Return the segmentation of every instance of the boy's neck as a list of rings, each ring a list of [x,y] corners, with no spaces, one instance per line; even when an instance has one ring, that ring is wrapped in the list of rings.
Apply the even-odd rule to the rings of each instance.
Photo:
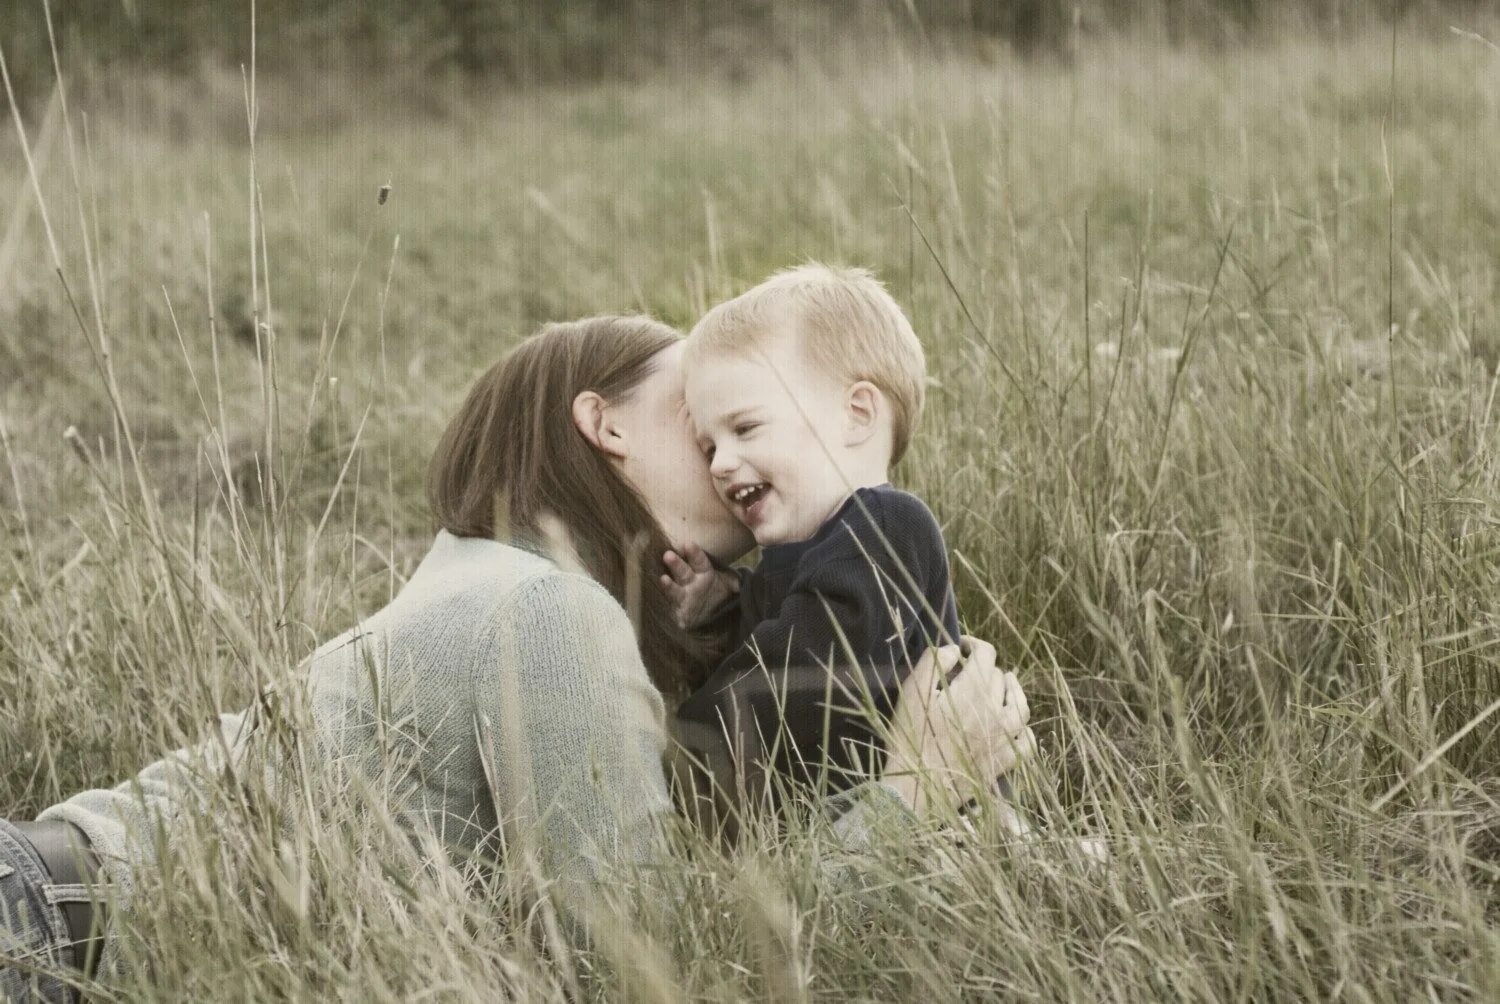
[[[849,500],[858,489],[878,487],[889,483],[889,471],[888,454],[876,454],[872,451],[852,451],[834,461],[839,476],[846,487],[824,515],[819,525],[820,530]]]
[[[859,488],[874,487],[888,483],[890,479],[889,474],[888,451],[877,454],[872,451],[870,455],[862,456],[855,454],[848,458],[843,473],[848,480],[850,494]]]
[[[844,472],[848,478],[848,491],[840,497],[837,504],[830,511],[830,516],[835,513],[861,488],[872,488],[881,486],[889,483],[889,471],[887,465],[872,465],[864,469]]]
[[[890,480],[888,468],[882,466],[878,469],[874,468],[864,472],[862,476],[851,480],[850,487],[850,494],[861,488],[872,488],[887,484]]]

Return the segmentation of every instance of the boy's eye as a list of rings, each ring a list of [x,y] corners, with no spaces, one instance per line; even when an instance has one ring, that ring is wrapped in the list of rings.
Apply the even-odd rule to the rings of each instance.
[[[745,422],[735,426],[734,433],[739,436],[745,435],[757,428],[760,423],[756,422]]]

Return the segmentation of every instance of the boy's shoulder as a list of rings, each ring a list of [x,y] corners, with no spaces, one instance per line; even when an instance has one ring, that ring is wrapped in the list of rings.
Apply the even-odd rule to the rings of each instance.
[[[858,489],[855,493],[854,511],[862,513],[866,512],[883,530],[911,534],[935,535],[941,539],[941,528],[934,514],[919,496],[888,484]]]
[[[890,557],[902,562],[913,556],[945,553],[944,539],[938,520],[920,497],[887,484],[857,489],[811,539],[796,543],[771,545],[763,549],[757,566],[747,574],[752,581],[780,583],[824,574],[850,560],[883,563]]]
[[[835,557],[834,552],[856,556],[887,554],[893,548],[899,555],[944,548],[942,531],[937,519],[921,498],[914,494],[887,484],[858,489],[820,535],[825,542],[816,558],[825,560]]]

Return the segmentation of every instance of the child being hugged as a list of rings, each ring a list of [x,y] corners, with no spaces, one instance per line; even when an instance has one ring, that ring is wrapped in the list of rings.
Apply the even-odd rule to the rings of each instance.
[[[695,546],[663,555],[667,571],[661,578],[684,627],[696,627],[726,616],[735,620],[731,653],[678,712],[678,720],[727,732],[742,770],[760,773],[772,766],[798,782],[815,782],[826,759],[829,787],[839,791],[863,769],[874,742],[864,708],[888,718],[899,682],[930,646],[957,643],[959,628],[944,540],[935,517],[921,499],[889,484],[889,470],[905,453],[923,407],[925,354],[906,316],[870,271],[811,264],[787,270],[707,313],[689,335],[684,357],[685,401],[719,493],[762,548],[754,570],[723,569]]]

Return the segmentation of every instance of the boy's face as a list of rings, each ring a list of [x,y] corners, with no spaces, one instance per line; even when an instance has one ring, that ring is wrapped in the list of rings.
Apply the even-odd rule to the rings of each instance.
[[[715,488],[761,546],[805,540],[811,537],[849,495],[849,487],[835,464],[845,455],[845,389],[807,363],[791,333],[781,333],[749,357],[717,353],[699,360],[686,375],[686,397],[700,446],[708,460]]]

